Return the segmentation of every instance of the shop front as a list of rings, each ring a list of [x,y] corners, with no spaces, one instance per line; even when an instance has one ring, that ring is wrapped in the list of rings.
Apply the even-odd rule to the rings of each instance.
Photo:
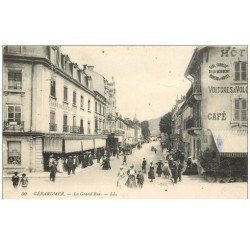
[[[247,182],[248,170],[248,163],[247,140],[247,130],[229,130],[225,131],[213,130],[212,133],[216,147],[217,152],[220,163],[226,162],[228,164],[232,177],[238,177]]]

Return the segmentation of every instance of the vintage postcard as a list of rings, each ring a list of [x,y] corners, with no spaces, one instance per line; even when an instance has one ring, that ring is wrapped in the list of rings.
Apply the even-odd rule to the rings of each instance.
[[[3,199],[179,199],[246,199],[248,180],[248,147],[247,143],[248,125],[248,46],[245,46],[96,46],[7,45],[3,46],[2,71],[2,151]]]

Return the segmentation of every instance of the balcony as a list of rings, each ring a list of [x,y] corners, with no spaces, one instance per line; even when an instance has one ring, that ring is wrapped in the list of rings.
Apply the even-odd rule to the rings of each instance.
[[[52,131],[57,131],[57,124],[51,123],[49,123],[49,130]]]
[[[69,126],[67,125],[63,125],[63,132],[69,132]]]
[[[200,101],[201,99],[201,85],[197,83],[194,83],[188,91],[186,95],[186,99],[190,107],[192,104],[192,103],[196,101]]]
[[[80,133],[80,126],[70,126],[70,133]]]
[[[189,134],[192,135],[196,135],[200,134],[201,128],[201,120],[200,118],[192,117],[188,119],[185,122],[185,127]]]
[[[19,121],[15,122],[11,121],[4,121],[4,131],[9,131],[7,130],[11,131],[24,132],[24,121]]]

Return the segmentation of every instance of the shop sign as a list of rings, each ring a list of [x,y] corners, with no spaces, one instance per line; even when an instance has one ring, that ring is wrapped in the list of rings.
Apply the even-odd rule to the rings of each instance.
[[[214,80],[221,81],[219,80],[224,80],[230,77],[229,73],[230,71],[228,67],[230,66],[224,63],[215,63],[217,64],[213,64],[209,66],[209,77]]]

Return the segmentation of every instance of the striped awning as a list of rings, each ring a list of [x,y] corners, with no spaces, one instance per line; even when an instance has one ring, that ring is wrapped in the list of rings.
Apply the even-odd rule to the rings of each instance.
[[[220,130],[212,130],[212,132],[216,146],[220,155],[220,156],[227,157],[243,157],[247,156],[248,153],[247,148],[247,130],[228,130],[224,131]]]

